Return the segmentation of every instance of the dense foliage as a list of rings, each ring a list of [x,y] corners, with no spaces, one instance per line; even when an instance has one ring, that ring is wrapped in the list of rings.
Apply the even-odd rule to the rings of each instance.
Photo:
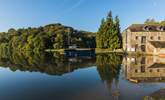
[[[96,42],[97,48],[104,49],[109,49],[113,50],[121,48],[122,44],[122,37],[120,32],[120,28],[119,21],[120,23],[118,16],[115,17],[115,20],[113,19],[112,14],[110,11],[105,21],[104,18],[101,22],[100,28],[99,29],[96,35]]]
[[[4,32],[0,33],[0,51],[2,55],[4,53],[2,52],[17,51],[21,52],[30,51],[37,52],[42,51],[46,49],[61,49],[68,48],[68,45],[77,45],[78,47],[85,48],[95,48],[95,34],[90,32],[80,31],[73,29],[72,27],[64,26],[60,24],[51,24],[43,27],[35,28],[30,28],[24,29],[24,28],[16,30],[14,29],[9,29],[8,32]]]
[[[165,20],[159,21],[161,22],[154,20],[156,19],[146,19],[146,22],[145,20],[144,24],[149,25],[161,25],[165,26]]]

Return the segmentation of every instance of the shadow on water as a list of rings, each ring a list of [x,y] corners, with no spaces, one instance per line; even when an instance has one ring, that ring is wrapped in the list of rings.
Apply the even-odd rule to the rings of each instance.
[[[93,99],[97,100],[102,99],[106,100],[113,99],[120,100],[118,99],[125,100],[136,100],[143,99],[148,100],[156,98],[157,99],[164,98],[165,93],[163,87],[165,87],[165,58],[161,58],[156,56],[140,56],[142,57],[131,56],[123,57],[122,55],[114,54],[100,54],[93,57],[64,57],[57,53],[51,53],[39,52],[37,53],[27,52],[23,54],[17,52],[13,52],[9,54],[0,54],[0,64],[1,68],[9,68],[13,73],[22,72],[32,72],[28,74],[31,74],[37,72],[42,75],[38,76],[43,78],[42,74],[46,74],[48,79],[42,83],[52,84],[52,89],[48,89],[44,90],[45,92],[41,93],[42,94],[37,96],[39,100],[43,95],[45,99],[49,97],[49,96],[54,97],[58,97],[62,100],[83,100],[84,97],[87,100]],[[39,85],[34,83],[34,87],[29,89],[28,93],[33,91],[33,89]],[[59,81],[56,77],[49,78],[49,76],[58,76],[63,80]],[[65,78],[69,75],[73,80],[71,81]],[[86,91],[88,94],[85,95],[82,91]],[[45,88],[49,88],[50,86],[44,85]],[[72,96],[75,94],[75,90],[78,96]],[[85,72],[81,70],[79,69],[85,69]],[[18,78],[17,81],[23,81]],[[30,85],[24,84],[25,87]],[[79,83],[81,82],[86,82],[83,84]],[[59,86],[60,85],[64,88],[60,88]],[[41,89],[36,89],[35,92]],[[76,70],[76,73],[72,72]],[[32,80],[36,82],[38,80]],[[42,86],[44,84],[40,84]],[[49,93],[45,93],[46,91]],[[95,95],[94,97],[91,95]],[[9,91],[5,92],[8,93]],[[64,96],[62,95],[67,94]],[[17,74],[20,75],[20,73]]]
[[[81,68],[85,68],[96,65],[95,64],[95,58],[65,58],[65,57],[60,55],[56,53],[44,53],[46,52],[35,53],[29,52],[25,54],[21,54],[21,53],[14,52],[9,56],[4,56],[0,57],[0,63],[1,67],[8,67],[11,71],[15,71],[19,70],[21,71],[38,72],[43,73],[51,75],[62,75],[66,73],[69,73],[77,69]]]
[[[96,59],[97,71],[98,71],[101,78],[103,82],[105,82],[110,88],[111,86],[111,84],[114,79],[117,81],[118,81],[120,71],[122,60],[122,56],[117,55],[115,54],[111,54],[107,55],[101,54],[103,55],[97,55]]]
[[[38,52],[40,53],[27,52],[23,54],[18,52],[13,52],[9,54],[7,52],[6,56],[4,53],[0,55],[0,66],[3,67],[9,68],[13,72],[18,70],[21,71],[38,72],[45,73],[51,75],[62,75],[66,73],[69,73],[77,69],[82,68],[86,68],[94,66],[97,66],[97,69],[103,81],[108,80],[110,80],[107,78],[117,77],[116,74],[119,74],[120,66],[122,62],[122,56],[119,56],[115,54],[110,54],[108,55],[104,54],[90,57],[86,56],[72,57],[66,57],[57,53],[56,53]],[[112,76],[110,77],[105,77],[107,76]]]
[[[120,55],[115,54],[111,54],[105,55],[107,54],[100,54],[102,55],[98,55],[97,54],[96,59],[97,70],[101,78],[101,79],[106,85],[110,93],[111,96],[112,94],[113,98],[113,99],[117,99],[119,95],[118,84],[120,72],[122,62],[122,58],[124,58]],[[113,90],[112,91],[113,83],[115,83],[115,90]]]
[[[98,73],[103,83],[105,83],[108,89],[111,90],[111,89],[113,82],[118,83],[122,60],[122,56],[121,56],[114,54],[104,55],[106,54],[98,55],[95,57],[84,57],[70,58],[59,55],[61,54],[55,53],[39,53],[35,54],[30,52],[25,54],[17,53],[13,53],[11,54],[13,55],[0,57],[0,65],[3,67],[8,68],[12,71],[14,72],[18,70],[21,71],[36,72],[45,73],[45,74],[58,76],[73,72],[73,71],[78,69],[94,67],[95,66]],[[111,92],[113,91],[108,91]]]

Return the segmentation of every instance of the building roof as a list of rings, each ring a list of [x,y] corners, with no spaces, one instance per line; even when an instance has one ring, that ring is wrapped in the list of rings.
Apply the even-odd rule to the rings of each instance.
[[[156,48],[165,48],[165,41],[150,41],[151,45],[152,45]]]
[[[164,25],[160,25],[158,24],[154,25],[140,24],[133,24],[126,29],[130,29],[131,32],[165,32],[165,26]]]
[[[165,64],[163,63],[155,63],[148,68],[165,68]]]

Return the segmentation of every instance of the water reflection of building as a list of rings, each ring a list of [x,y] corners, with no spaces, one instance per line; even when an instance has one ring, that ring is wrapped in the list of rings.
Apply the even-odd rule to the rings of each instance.
[[[144,56],[142,57],[126,57],[123,61],[124,68],[125,72],[125,76],[129,81],[136,82],[160,82],[165,81],[165,58],[157,57],[159,56]]]

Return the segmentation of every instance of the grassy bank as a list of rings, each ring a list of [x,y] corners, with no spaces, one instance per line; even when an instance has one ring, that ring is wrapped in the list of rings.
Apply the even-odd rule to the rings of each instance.
[[[124,53],[124,51],[122,49],[114,50],[113,51],[109,49],[100,49],[96,48],[95,51],[96,54],[111,53]],[[49,52],[59,52],[60,54],[64,54],[65,49],[47,49],[44,51]]]

